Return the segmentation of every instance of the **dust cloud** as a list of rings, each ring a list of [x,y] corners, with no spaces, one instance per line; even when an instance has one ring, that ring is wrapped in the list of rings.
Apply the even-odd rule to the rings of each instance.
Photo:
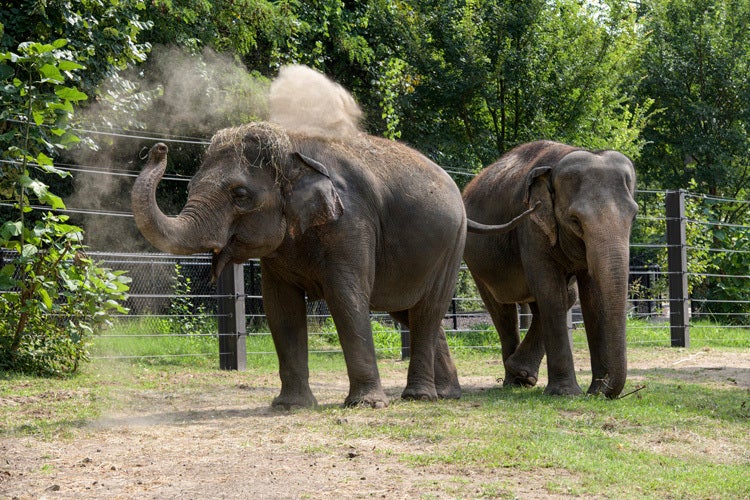
[[[335,137],[349,137],[360,133],[360,121],[363,113],[350,93],[340,85],[330,80],[323,74],[303,65],[290,65],[282,68],[277,78],[271,83],[269,100],[270,120],[284,127],[288,130],[302,132],[312,136]]]
[[[160,200],[166,213],[176,213],[184,199],[188,183],[174,179],[177,171],[187,178],[192,175],[213,133],[218,129],[260,119],[267,119],[269,79],[250,72],[234,59],[210,50],[195,55],[173,47],[156,46],[152,51],[147,62],[132,71],[112,76],[97,89],[97,95],[89,97],[90,106],[76,114],[82,129],[102,132],[79,134],[87,137],[81,145],[66,152],[65,162],[75,164],[73,193],[65,197],[66,206],[75,210],[72,221],[86,228],[86,242],[93,250],[112,251],[141,251],[154,249],[139,235],[130,213],[130,192],[135,177],[143,165],[146,152],[155,142],[166,142],[170,149],[170,159],[175,164],[169,168],[162,187],[173,193],[168,199]]]
[[[142,167],[148,148],[160,141],[168,143],[170,164],[157,196],[163,212],[177,214],[184,203],[187,190],[187,180],[197,168],[211,137],[218,130],[255,121],[272,121],[290,130],[316,136],[345,137],[358,134],[362,112],[350,93],[321,73],[303,65],[283,66],[273,81],[259,74],[250,72],[236,60],[210,50],[195,54],[171,47],[154,47],[147,62],[129,73],[115,75],[102,84],[86,109],[77,115],[84,129],[104,132],[89,134],[83,145],[69,151],[68,162],[77,165],[74,175],[74,192],[65,198],[68,207],[78,210],[72,220],[86,229],[86,242],[92,250],[113,251],[148,251],[153,249],[139,234],[131,217],[130,194],[135,177]]]

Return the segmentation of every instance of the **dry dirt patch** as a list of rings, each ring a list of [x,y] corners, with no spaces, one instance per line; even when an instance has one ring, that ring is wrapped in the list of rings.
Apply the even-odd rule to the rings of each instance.
[[[0,442],[0,498],[328,498],[335,494],[337,498],[467,498],[478,497],[490,491],[525,498],[553,498],[565,494],[547,489],[549,480],[576,482],[569,472],[552,468],[520,473],[515,469],[468,468],[446,465],[417,466],[404,463],[400,457],[408,453],[430,453],[437,444],[426,440],[407,442],[383,436],[342,438],[340,434],[308,431],[311,417],[333,419],[322,430],[334,425],[347,425],[354,414],[345,410],[321,413],[305,411],[287,413],[270,410],[269,403],[279,388],[275,376],[249,381],[242,373],[217,374],[178,376],[153,389],[125,392],[102,418],[73,430],[70,437],[48,440],[25,436],[5,438]],[[750,386],[750,353],[671,350],[667,349],[645,359],[631,361],[631,380],[644,379],[651,370],[670,370],[687,381],[708,379],[718,385]],[[321,404],[337,408],[348,390],[343,374],[313,374],[313,390]],[[466,388],[496,387],[499,363],[461,378]],[[382,373],[390,397],[397,399],[405,379],[405,364],[393,363]],[[23,401],[11,398],[0,403],[23,406]],[[586,369],[583,355],[576,366]],[[175,393],[175,383],[183,387]]]
[[[0,446],[0,496],[23,498],[177,498],[331,498],[377,497],[382,498],[413,498],[425,495],[434,498],[447,498],[481,496],[484,484],[505,483],[515,491],[526,491],[526,497],[549,496],[544,483],[555,471],[547,469],[522,482],[509,470],[462,470],[450,466],[407,467],[398,459],[401,453],[427,451],[435,444],[424,442],[400,443],[394,440],[369,438],[342,440],[333,436],[304,432],[310,419],[321,415],[304,411],[288,413],[272,411],[268,405],[276,390],[273,386],[261,390],[251,389],[242,382],[223,388],[216,386],[210,393],[189,391],[176,397],[156,391],[129,394],[124,407],[76,431],[71,439],[46,441],[25,437],[5,439]],[[328,383],[313,388],[322,404],[336,405],[346,392],[346,384]],[[337,425],[347,425],[346,411],[342,409],[342,417],[337,417]],[[250,395],[251,403],[238,405]]]

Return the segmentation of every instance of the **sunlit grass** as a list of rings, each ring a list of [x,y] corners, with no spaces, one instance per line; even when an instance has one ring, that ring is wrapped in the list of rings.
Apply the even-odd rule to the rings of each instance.
[[[208,319],[198,332],[172,333],[162,319],[139,318],[135,320],[123,320],[95,339],[91,354],[94,359],[128,360],[149,365],[168,364],[213,367],[218,366],[219,350],[215,320]],[[708,321],[701,321],[692,325],[690,331],[691,347],[721,347],[750,348],[750,328],[733,327],[717,325]],[[447,340],[453,354],[458,355],[479,351],[497,356],[501,353],[497,332],[490,323],[478,323],[469,329],[461,331],[447,331]],[[657,323],[640,319],[629,319],[627,329],[628,345],[632,347],[643,346],[670,346],[670,331],[668,323]],[[324,321],[310,325],[309,347],[312,362],[342,351],[333,321],[329,318]],[[268,328],[262,326],[248,333],[246,340],[247,364],[258,366],[276,366],[275,349]],[[400,359],[402,347],[402,332],[392,325],[372,321],[373,335],[378,357],[382,359]],[[572,331],[573,344],[580,347],[586,345],[586,336],[582,324]]]
[[[465,389],[462,399],[432,403],[393,400],[387,409],[345,409],[336,404],[326,404],[316,409],[302,410],[293,430],[315,436],[301,454],[331,454],[330,445],[362,441],[377,443],[376,453],[397,459],[406,477],[434,467],[446,471],[482,471],[490,479],[492,470],[513,471],[481,485],[471,496],[514,497],[518,483],[507,478],[544,474],[546,494],[622,498],[747,498],[750,493],[750,478],[745,471],[750,460],[750,435],[747,431],[750,411],[747,389],[727,382],[685,378],[680,365],[661,363],[662,368],[641,370],[637,374],[644,389],[614,402],[602,397],[546,397],[541,386],[530,389],[504,389],[493,379],[502,370],[498,355],[487,349],[457,349],[455,358],[460,377],[480,377],[487,382]],[[0,375],[0,436],[39,436],[45,439],[74,438],[76,430],[106,412],[114,404],[122,404],[122,396],[159,391],[178,399],[246,384],[267,388],[258,394],[238,389],[236,404],[255,406],[268,405],[279,387],[277,362],[268,335],[250,336],[247,342],[264,354],[248,356],[248,370],[242,373],[221,371],[200,357],[160,362],[124,358],[97,359],[83,367],[81,374],[67,379],[47,379],[14,375]],[[341,352],[321,350],[310,355],[311,381],[317,384],[346,384],[346,368]],[[406,364],[393,355],[379,361],[382,375],[389,379],[395,394],[405,383]],[[629,352],[646,366],[667,352],[663,347],[635,345]],[[145,351],[156,355],[174,351],[168,336]],[[445,486],[460,497],[468,495],[460,483]],[[576,346],[576,357],[586,356],[586,347]],[[591,375],[586,369],[578,378],[582,382]],[[134,333],[129,341],[140,342]],[[133,348],[125,342],[118,348]],[[199,360],[191,365],[185,359]]]

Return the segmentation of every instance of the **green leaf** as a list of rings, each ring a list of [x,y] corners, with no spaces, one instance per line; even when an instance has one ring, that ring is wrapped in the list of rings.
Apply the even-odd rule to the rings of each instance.
[[[64,78],[62,74],[57,67],[53,65],[48,63],[39,68],[39,72],[43,78],[42,82],[49,81],[57,83],[64,83]]]
[[[73,61],[65,60],[60,60],[58,63],[58,68],[62,71],[69,71],[86,68],[86,67]]]
[[[44,172],[57,175],[63,178],[68,177],[72,175],[71,173],[63,170],[60,170],[51,165],[40,165],[41,170],[45,171]]]
[[[40,202],[48,205],[54,209],[64,209],[65,205],[62,198],[48,191],[45,191],[44,195],[39,197]]]
[[[29,244],[24,244],[21,253],[22,257],[27,258],[31,257],[36,254],[38,253],[38,249],[36,246]]]
[[[75,88],[71,87],[60,87],[55,90],[55,94],[62,99],[75,102],[87,99],[87,95]]]
[[[39,166],[51,166],[53,165],[53,161],[50,157],[45,154],[41,152],[36,156],[36,161]]]
[[[41,297],[43,303],[47,310],[50,310],[52,307],[52,300],[49,295],[47,291],[43,288],[40,288],[38,292]]]
[[[6,221],[0,230],[0,235],[4,239],[9,239],[9,238],[21,235],[23,227],[22,223],[19,221]]]

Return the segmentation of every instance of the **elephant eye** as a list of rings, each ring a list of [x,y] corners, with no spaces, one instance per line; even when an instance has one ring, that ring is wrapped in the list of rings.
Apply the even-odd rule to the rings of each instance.
[[[570,219],[570,224],[572,231],[580,237],[583,233],[583,228],[579,218],[576,216],[571,216]]]
[[[242,187],[236,187],[232,189],[232,193],[235,198],[244,198],[248,197],[249,193],[249,192],[246,188]]]

